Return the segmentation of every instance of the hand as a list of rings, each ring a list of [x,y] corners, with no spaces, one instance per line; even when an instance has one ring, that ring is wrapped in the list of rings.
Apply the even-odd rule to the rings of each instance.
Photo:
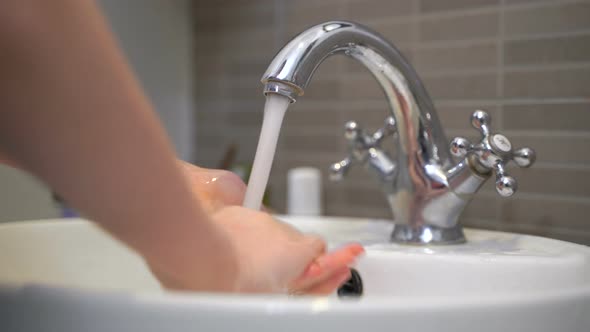
[[[164,271],[152,269],[165,287],[170,289],[215,290],[250,293],[329,294],[351,277],[348,266],[363,250],[357,245],[330,255],[325,255],[325,242],[318,238],[304,235],[287,225],[274,219],[268,214],[236,206],[222,208],[211,217],[225,231],[233,248],[234,258],[237,263],[237,270],[231,275],[219,275],[216,279],[217,284],[205,285],[195,281],[202,279],[199,275],[195,276],[191,273],[215,273],[215,267],[195,268],[191,266],[178,266],[176,271]]]
[[[181,168],[185,176],[189,182],[192,190],[199,200],[203,208],[209,212],[214,212],[225,206],[240,206],[242,204],[246,190],[246,184],[235,174],[229,171],[203,168],[184,162],[179,162]]]
[[[350,271],[349,267],[364,250],[360,245],[352,244],[326,255],[323,249],[314,257],[308,260],[306,267],[301,269],[299,274],[292,277],[289,282],[281,291],[300,294],[329,294],[350,278]],[[233,173],[227,171],[202,168],[182,162],[181,166],[185,175],[189,179],[193,191],[205,209],[211,213],[215,213],[228,206],[241,205],[247,186]],[[291,227],[271,218],[269,215],[257,212],[259,216],[264,216],[265,223],[253,217],[254,223],[244,225],[244,220],[231,221],[233,219],[214,218],[232,233],[239,233],[235,235],[239,240],[241,228],[245,227],[254,233],[254,248],[260,245],[260,239],[267,239],[261,230],[268,227],[269,233],[276,228],[280,229],[291,237],[318,241],[319,239],[305,236]],[[266,249],[266,254],[274,252]],[[284,264],[288,264],[282,260],[278,260]],[[244,209],[243,211],[256,212]],[[275,257],[281,257],[280,253]],[[260,230],[255,230],[260,226]]]

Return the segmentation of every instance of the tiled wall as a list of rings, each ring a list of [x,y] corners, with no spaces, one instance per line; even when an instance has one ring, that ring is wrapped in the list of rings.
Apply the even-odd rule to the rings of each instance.
[[[475,138],[478,134],[469,126],[469,116],[474,109],[483,108],[491,112],[495,129],[508,135],[516,146],[532,146],[539,153],[535,168],[524,170],[514,168],[509,171],[519,180],[519,191],[512,199],[499,198],[490,181],[462,216],[462,223],[474,227],[537,234],[590,244],[590,1],[492,0],[225,0],[220,1],[197,1],[195,8],[197,38],[195,54],[195,90],[197,109],[197,163],[211,167],[217,166],[225,150],[232,142],[239,145],[238,161],[251,164],[261,123],[264,100],[259,79],[275,53],[294,35],[309,26],[330,19],[354,20],[373,28],[397,45],[416,68],[434,100],[449,138],[459,135]],[[284,212],[287,169],[298,166],[315,166],[325,171],[329,164],[343,158],[346,149],[341,129],[347,120],[356,119],[367,129],[377,129],[387,113],[383,95],[368,72],[347,58],[335,57],[329,59],[320,67],[304,97],[290,108],[283,127],[270,183],[272,207]],[[347,181],[338,184],[325,181],[327,214],[334,215],[381,217],[389,216],[387,204],[372,179],[361,169],[355,169]]]

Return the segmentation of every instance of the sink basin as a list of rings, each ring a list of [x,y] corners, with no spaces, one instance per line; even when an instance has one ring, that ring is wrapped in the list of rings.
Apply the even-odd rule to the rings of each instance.
[[[385,221],[347,218],[278,216],[303,231],[324,235],[332,248],[351,241],[360,241],[367,247],[367,253],[355,266],[362,289],[361,297],[339,298],[336,294],[326,297],[291,297],[280,295],[230,295],[163,291],[139,257],[86,220],[58,220],[0,224],[0,322],[7,331],[210,331],[532,331],[590,331],[590,248],[565,242],[531,236],[476,230],[466,230],[469,244],[433,247],[402,246],[386,243],[393,225]]]

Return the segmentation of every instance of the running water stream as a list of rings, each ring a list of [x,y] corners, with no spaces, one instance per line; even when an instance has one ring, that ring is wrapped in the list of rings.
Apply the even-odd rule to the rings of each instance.
[[[243,206],[252,209],[259,210],[261,206],[263,197],[268,180],[276,148],[278,137],[285,112],[290,104],[290,100],[286,97],[271,93],[266,96],[266,101],[261,132],[250,177],[248,183]]]

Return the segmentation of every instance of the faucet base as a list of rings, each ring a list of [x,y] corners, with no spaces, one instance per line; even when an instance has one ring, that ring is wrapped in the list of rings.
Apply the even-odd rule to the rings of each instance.
[[[461,226],[459,225],[449,228],[442,228],[434,226],[421,226],[417,228],[406,224],[396,224],[391,236],[391,241],[397,243],[416,245],[423,245],[430,244],[437,245],[458,244],[465,243],[466,239]]]

